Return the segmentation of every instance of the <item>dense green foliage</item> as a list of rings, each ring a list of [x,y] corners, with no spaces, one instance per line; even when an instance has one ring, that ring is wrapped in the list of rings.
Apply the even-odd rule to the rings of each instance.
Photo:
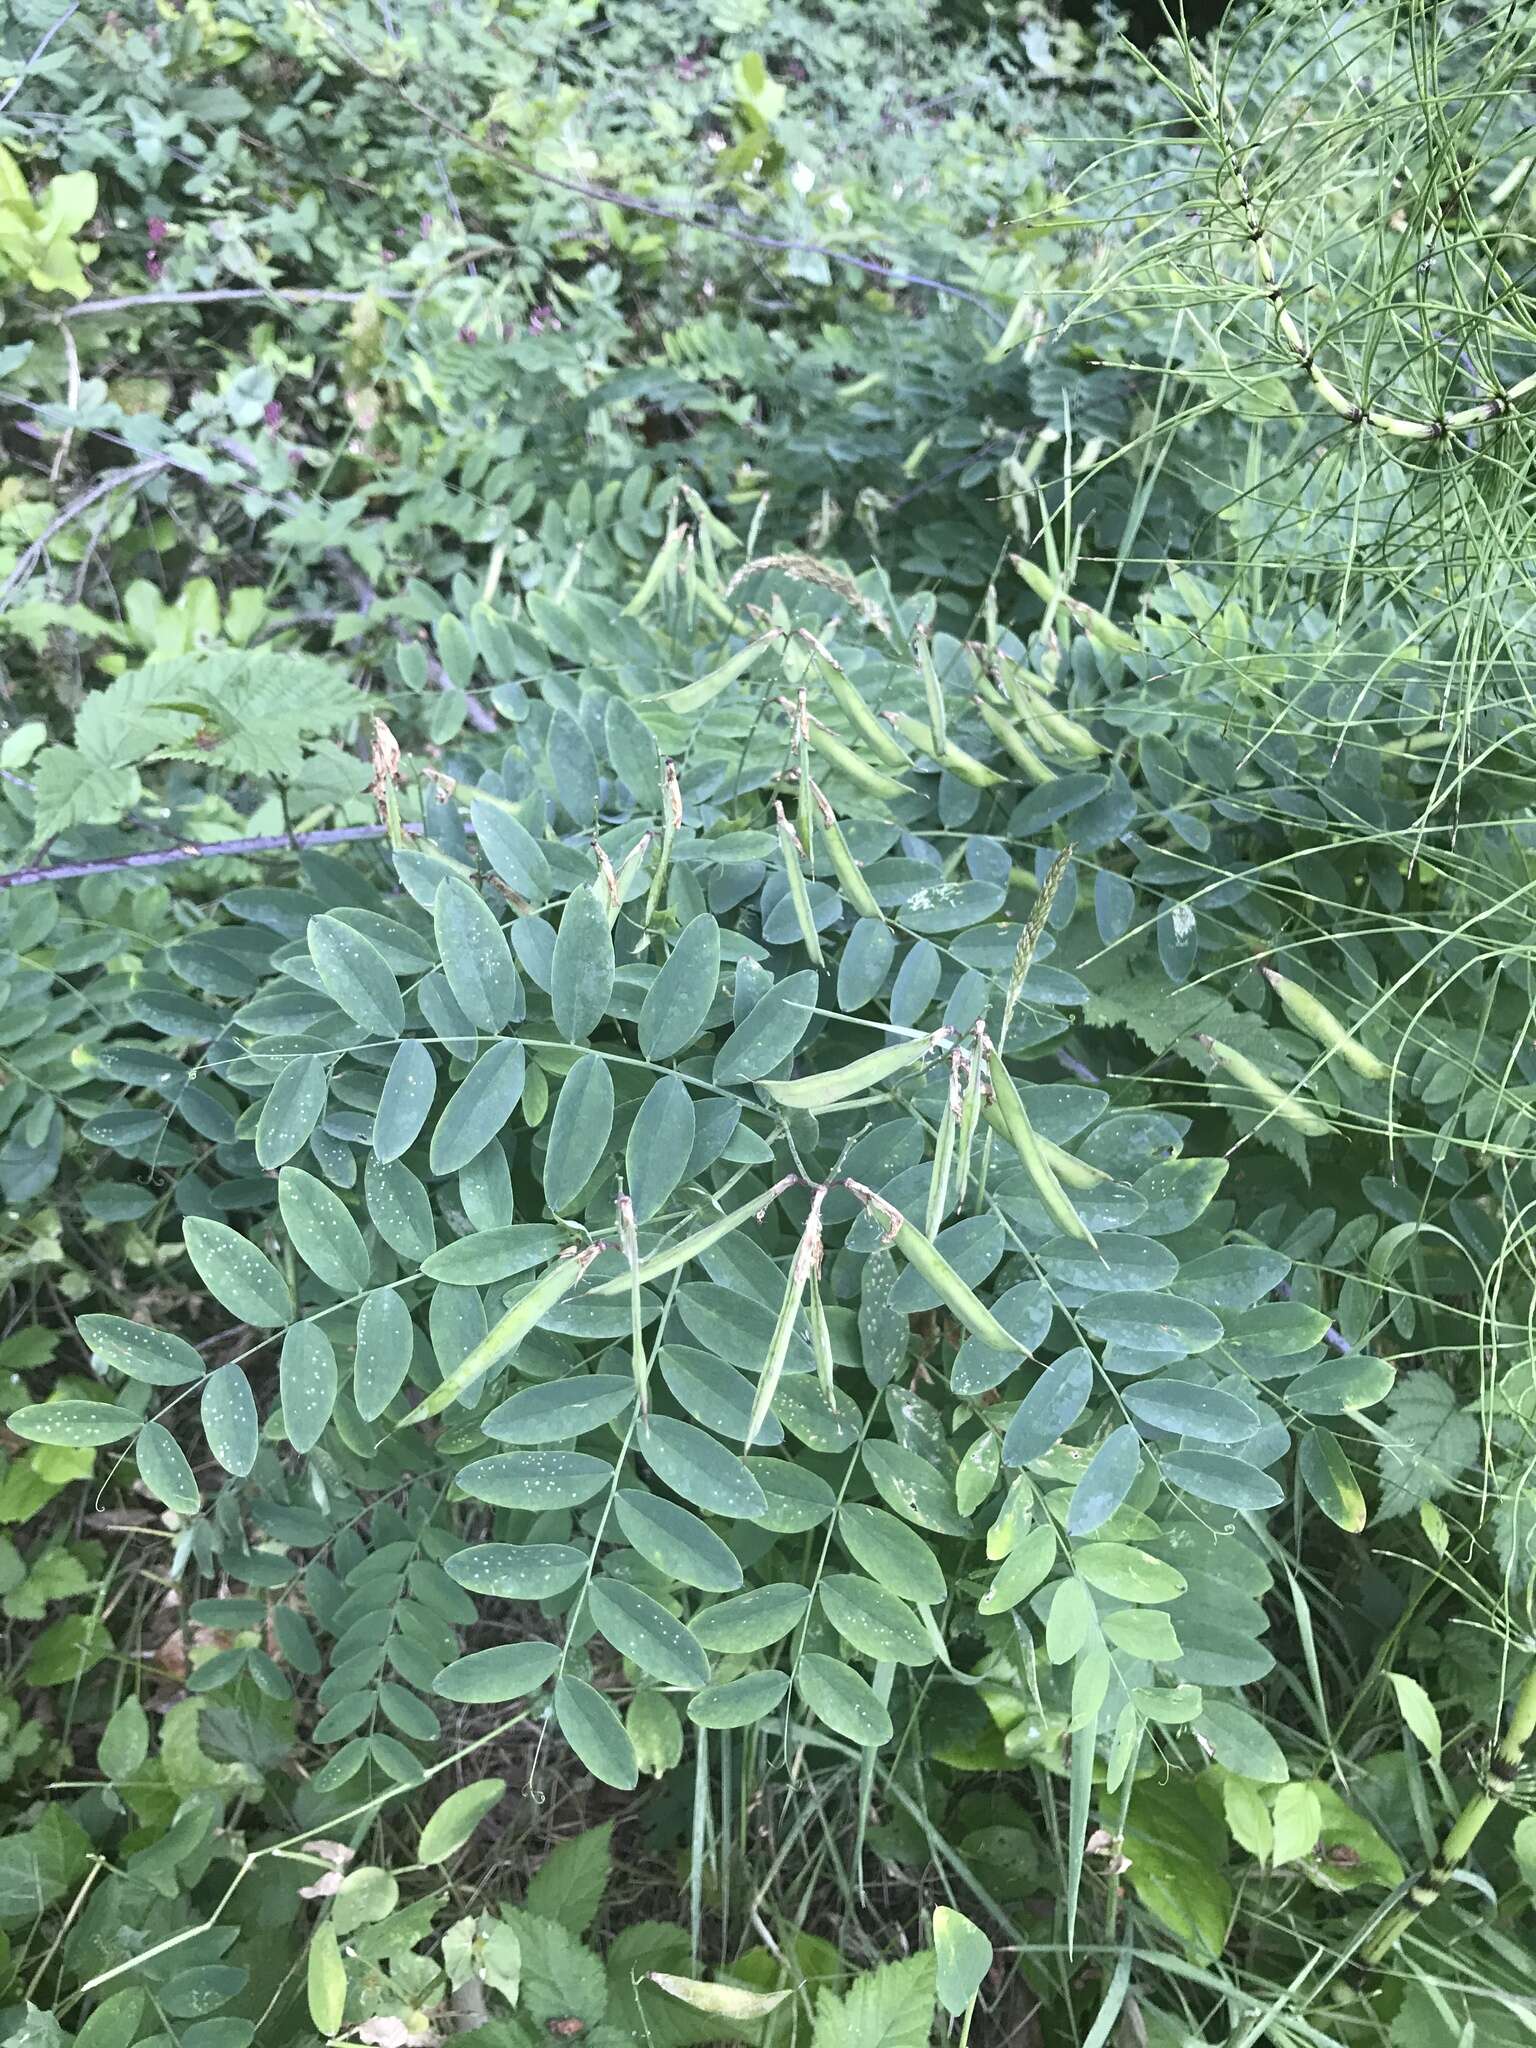
[[[830,4],[189,5],[89,22],[28,0],[0,42],[0,662],[1,1613],[0,2025],[30,2048],[300,2048],[337,2035],[392,2048],[474,2026],[487,2041],[921,2048],[934,2037],[1413,2048],[1526,2037],[1536,1820],[1519,1815],[1536,1705],[1530,596],[1529,22],[1285,4],[1148,61],[1022,13]]]

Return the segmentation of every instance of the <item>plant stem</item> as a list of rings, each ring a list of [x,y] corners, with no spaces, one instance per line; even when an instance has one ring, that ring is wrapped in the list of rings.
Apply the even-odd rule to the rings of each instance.
[[[1378,1964],[1423,1912],[1435,1905],[1458,1868],[1465,1862],[1484,1826],[1508,1796],[1522,1766],[1525,1750],[1536,1731],[1536,1670],[1534,1666],[1519,1689],[1506,1731],[1489,1766],[1485,1788],[1465,1804],[1428,1871],[1412,1885],[1405,1899],[1391,1912],[1372,1941],[1363,1949],[1363,1961]]]

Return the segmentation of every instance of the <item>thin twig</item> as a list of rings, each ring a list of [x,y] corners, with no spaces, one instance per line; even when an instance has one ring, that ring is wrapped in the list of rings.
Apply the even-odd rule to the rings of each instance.
[[[169,456],[157,455],[135,465],[106,473],[97,483],[66,505],[23,552],[0,590],[0,606],[4,605],[12,593],[30,574],[51,540],[81,513],[112,492],[145,480],[172,465]]]
[[[81,0],[72,0],[72,4],[58,17],[44,33],[25,61],[21,71],[0,103],[0,113],[4,112],[12,102],[53,38],[78,10]]]
[[[320,303],[356,304],[367,298],[405,299],[413,296],[409,292],[372,286],[366,291],[265,286],[246,288],[213,288],[118,296],[84,301],[59,311],[57,317],[63,322],[100,314],[169,306],[259,301],[307,304]]]
[[[73,863],[57,863],[0,873],[0,890],[50,882],[78,879],[102,873],[157,867],[210,857],[239,857],[325,845],[370,840],[383,837],[386,829],[382,824],[366,824],[290,834],[283,833],[212,842],[195,843]],[[408,822],[401,828],[408,833],[419,833],[421,826]]]

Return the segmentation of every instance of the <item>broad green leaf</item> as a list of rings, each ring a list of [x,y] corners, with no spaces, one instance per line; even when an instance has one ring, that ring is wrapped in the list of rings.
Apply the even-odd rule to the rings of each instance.
[[[208,1447],[219,1464],[233,1476],[242,1477],[249,1473],[255,1462],[259,1445],[259,1420],[247,1377],[238,1365],[228,1364],[211,1374],[204,1384],[201,1396],[201,1420]]]
[[[955,1510],[952,1484],[933,1464],[905,1445],[882,1440],[866,1441],[862,1453],[863,1463],[883,1500],[896,1515],[936,1533],[964,1536],[971,1534],[969,1525]]]
[[[416,1139],[433,1107],[437,1081],[436,1070],[429,1048],[419,1039],[405,1038],[396,1049],[374,1117],[372,1144],[374,1156],[384,1164],[400,1158]]]
[[[1217,1762],[1226,1769],[1258,1783],[1284,1784],[1288,1779],[1290,1770],[1276,1740],[1256,1717],[1231,1702],[1207,1699],[1199,1719],[1193,1724],[1195,1732],[1208,1745]]]
[[[821,1653],[804,1653],[795,1665],[794,1685],[806,1708],[836,1733],[860,1747],[877,1747],[889,1741],[894,1732],[888,1711],[867,1682],[845,1663]]]
[[[1023,1399],[1004,1435],[1001,1455],[1005,1466],[1022,1466],[1044,1456],[1079,1418],[1092,1395],[1094,1371],[1091,1355],[1080,1346],[1062,1355],[1043,1371]]]
[[[1109,1642],[1130,1655],[1154,1664],[1166,1665],[1175,1662],[1181,1655],[1182,1646],[1168,1614],[1157,1608],[1127,1608],[1104,1614],[1101,1618],[1103,1633]]]
[[[731,1594],[743,1584],[742,1566],[732,1551],[697,1515],[675,1503],[638,1490],[626,1489],[617,1494],[615,1509],[620,1528],[633,1548],[668,1579],[710,1592]]]
[[[538,842],[509,811],[478,797],[470,802],[470,817],[481,851],[500,878],[515,895],[534,905],[544,902],[549,892],[551,879],[548,861]]]
[[[297,1452],[306,1453],[316,1444],[333,1412],[338,1385],[337,1365],[331,1341],[317,1323],[307,1321],[292,1324],[285,1333],[279,1365],[280,1397],[285,1434]]]
[[[16,1435],[38,1444],[68,1447],[104,1446],[133,1434],[140,1428],[140,1417],[112,1404],[79,1399],[63,1399],[23,1406],[6,1417],[6,1426]]]
[[[554,950],[549,993],[557,1029],[565,1039],[575,1044],[587,1039],[606,1014],[613,990],[615,970],[613,940],[607,914],[587,887],[580,887],[571,895],[563,911]]]
[[[819,1593],[823,1612],[841,1637],[857,1651],[878,1663],[924,1664],[933,1661],[936,1649],[914,1614],[897,1596],[868,1578],[852,1574],[830,1574],[820,1582]]]
[[[1094,1603],[1083,1579],[1072,1577],[1060,1581],[1054,1586],[1046,1619],[1045,1648],[1047,1660],[1054,1665],[1068,1663],[1078,1656],[1090,1642],[1096,1627]]]
[[[1387,1679],[1393,1690],[1403,1722],[1434,1759],[1439,1759],[1443,1741],[1439,1716],[1429,1695],[1422,1685],[1410,1676],[1396,1672],[1387,1672]]]
[[[78,1318],[77,1331],[94,1356],[113,1369],[137,1381],[155,1385],[190,1385],[203,1377],[207,1368],[200,1354],[183,1339],[126,1318],[106,1315],[89,1315]]]
[[[659,1478],[685,1501],[710,1513],[752,1520],[767,1510],[762,1489],[746,1465],[709,1435],[690,1424],[656,1416],[639,1429],[637,1441],[639,1452]]]
[[[896,938],[889,925],[878,919],[864,917],[855,924],[844,947],[839,965],[836,994],[839,1009],[849,1016],[866,1009],[883,987],[895,952]]]
[[[544,1642],[525,1642],[500,1645],[472,1653],[448,1665],[433,1679],[432,1690],[438,1696],[463,1704],[496,1704],[525,1696],[541,1687],[559,1666],[560,1652],[556,1645]]]
[[[1241,1398],[1212,1387],[1198,1386],[1161,1375],[1134,1383],[1121,1395],[1125,1406],[1136,1418],[1160,1430],[1210,1443],[1241,1443],[1254,1434],[1262,1422],[1257,1410]]]
[[[517,1040],[499,1040],[480,1056],[446,1104],[434,1128],[429,1155],[432,1174],[445,1175],[465,1167],[504,1127],[520,1101],[526,1081],[527,1061],[523,1045]]]
[[[692,1626],[695,1637],[713,1652],[736,1655],[751,1654],[783,1639],[801,1621],[811,1597],[804,1586],[777,1584],[756,1588],[707,1607],[694,1617]]]
[[[368,1249],[349,1210],[332,1189],[303,1169],[287,1165],[278,1174],[278,1202],[283,1225],[299,1257],[324,1284],[342,1295],[352,1295],[367,1287],[370,1270]]]
[[[1125,1424],[1115,1429],[1102,1443],[1077,1482],[1068,1512],[1067,1531],[1074,1537],[1089,1535],[1108,1521],[1126,1497],[1139,1472],[1142,1454],[1140,1439],[1133,1425]]]
[[[937,2000],[951,2017],[959,2017],[970,2007],[993,1964],[993,1943],[966,1915],[941,1903],[933,1911],[933,1938]]]
[[[948,1586],[943,1569],[929,1547],[908,1525],[882,1509],[863,1504],[843,1506],[838,1515],[838,1534],[850,1555],[870,1577],[898,1597],[925,1605],[939,1605],[947,1598]]]
[[[399,1038],[404,1028],[405,1012],[395,975],[372,942],[333,915],[323,914],[312,919],[307,933],[308,950],[326,993],[353,1021],[376,1036],[391,1042]]]
[[[1208,1451],[1180,1450],[1163,1453],[1159,1465],[1166,1482],[1206,1502],[1247,1512],[1256,1512],[1278,1506],[1285,1497],[1284,1489],[1270,1474],[1238,1457]]]
[[[381,1237],[401,1258],[415,1265],[430,1255],[437,1244],[431,1199],[424,1184],[399,1161],[382,1163],[370,1157],[364,1170],[364,1191],[369,1217]]]
[[[536,1600],[552,1597],[573,1584],[586,1572],[588,1553],[570,1544],[522,1544],[490,1543],[459,1551],[446,1560],[444,1568],[452,1579],[470,1593],[483,1597]]]
[[[1322,1825],[1322,1812],[1317,1790],[1310,1783],[1292,1782],[1281,1786],[1274,1801],[1272,1812],[1274,1830],[1273,1859],[1277,1866],[1300,1860],[1310,1854],[1318,1841]]]
[[[1210,1348],[1223,1336],[1220,1317],[1200,1304],[1168,1293],[1131,1291],[1106,1294],[1091,1299],[1077,1311],[1078,1319],[1092,1334],[1146,1360],[1174,1361]]]
[[[727,1983],[708,1983],[654,1970],[648,1973],[650,1981],[673,1997],[697,2011],[733,2024],[750,2024],[763,2020],[794,1994],[788,1989],[770,1992],[759,1992]],[[743,1725],[739,1723],[706,1724],[701,1725]],[[774,1674],[757,1674],[766,1677]]]
[[[395,1288],[379,1288],[366,1295],[358,1311],[352,1394],[362,1420],[371,1422],[383,1413],[405,1382],[413,1353],[414,1331],[408,1309]]]
[[[625,1172],[636,1223],[647,1223],[663,1206],[686,1174],[695,1141],[696,1120],[692,1099],[684,1083],[675,1075],[666,1075],[654,1084],[635,1118],[626,1147]]]
[[[1154,1604],[1174,1600],[1186,1590],[1187,1582],[1182,1573],[1151,1554],[1119,1542],[1094,1542],[1076,1548],[1071,1559],[1075,1570],[1093,1586],[1117,1599]]]
[[[544,1168],[544,1192],[549,1209],[557,1216],[565,1213],[605,1160],[614,1114],[614,1087],[606,1060],[598,1053],[587,1053],[577,1062],[561,1085],[550,1130]]]
[[[594,1496],[612,1477],[612,1468],[606,1461],[580,1452],[539,1450],[517,1451],[478,1459],[459,1469],[455,1483],[468,1495],[494,1506],[534,1510],[578,1506]]]
[[[1314,1427],[1302,1440],[1298,1461],[1300,1476],[1310,1497],[1328,1518],[1348,1533],[1358,1533],[1366,1527],[1367,1511],[1363,1491],[1347,1456],[1333,1433],[1323,1427]]]
[[[633,1790],[638,1778],[638,1765],[632,1745],[621,1720],[604,1696],[585,1681],[565,1674],[555,1687],[554,1710],[557,1726],[575,1754],[596,1778],[620,1790]]]
[[[685,1625],[645,1592],[620,1580],[601,1578],[594,1580],[588,1591],[588,1606],[597,1629],[621,1655],[664,1684],[694,1688],[709,1682],[709,1662],[705,1653]]]
[[[328,1081],[326,1066],[318,1057],[311,1055],[291,1060],[276,1079],[263,1106],[256,1130],[255,1145],[258,1164],[269,1170],[282,1166],[298,1154],[308,1141],[326,1108]]]
[[[162,1425],[151,1422],[144,1425],[135,1442],[135,1456],[140,1476],[148,1490],[168,1507],[182,1514],[196,1514],[200,1507],[200,1495],[192,1469],[175,1440]]]
[[[935,1958],[925,1951],[902,1961],[883,1965],[857,1976],[846,1993],[839,1998],[825,1983],[816,1992],[814,2048],[926,2048],[932,2038],[935,2012]]]
[[[443,1247],[422,1261],[422,1272],[432,1279],[460,1286],[484,1287],[513,1278],[556,1257],[567,1239],[556,1227],[536,1224],[511,1224],[480,1231]]]
[[[991,1585],[978,1604],[978,1611],[984,1615],[1002,1614],[1030,1596],[1048,1577],[1057,1556],[1057,1539],[1052,1525],[1041,1524],[1028,1532],[1006,1555]]]
[[[108,1779],[118,1783],[132,1777],[146,1761],[149,1748],[149,1723],[143,1707],[135,1696],[129,1694],[117,1707],[107,1722],[97,1748],[98,1767]]]
[[[1333,1358],[1291,1379],[1286,1390],[1288,1400],[1304,1414],[1345,1414],[1375,1405],[1392,1391],[1397,1371],[1388,1361],[1362,1353]]]
[[[499,1405],[481,1423],[482,1432],[496,1442],[523,1445],[557,1444],[569,1441],[613,1419],[634,1405],[635,1384],[629,1375],[585,1374],[524,1388]]]
[[[490,1778],[461,1788],[450,1795],[432,1814],[422,1829],[417,1843],[417,1858],[420,1863],[428,1864],[446,1861],[469,1841],[484,1818],[506,1793],[505,1780]]]
[[[310,1935],[306,1968],[307,1978],[307,2002],[310,2019],[318,2031],[327,2038],[333,2037],[342,2029],[348,1989],[347,1973],[334,1928],[327,1922],[322,1922]]]
[[[183,1228],[187,1252],[200,1278],[222,1307],[243,1322],[259,1327],[282,1326],[292,1319],[292,1303],[284,1277],[264,1253],[229,1226],[215,1220],[195,1216],[186,1218]]]
[[[451,993],[469,1022],[482,1032],[496,1034],[521,1011],[520,983],[504,932],[493,911],[474,887],[456,876],[444,879],[438,886],[433,907],[434,934]]]
[[[641,1051],[647,1059],[660,1061],[672,1058],[694,1041],[702,1030],[718,990],[721,952],[719,926],[708,913],[701,913],[688,923],[649,989],[641,1009],[638,1028]]]
[[[789,1688],[789,1677],[781,1671],[759,1671],[746,1673],[734,1679],[703,1688],[689,1700],[688,1717],[697,1727],[720,1730],[753,1726],[764,1720],[780,1706]]]
[[[721,1047],[713,1066],[714,1083],[727,1086],[749,1082],[767,1076],[789,1058],[809,1028],[820,982],[814,969],[804,969],[772,985]]]

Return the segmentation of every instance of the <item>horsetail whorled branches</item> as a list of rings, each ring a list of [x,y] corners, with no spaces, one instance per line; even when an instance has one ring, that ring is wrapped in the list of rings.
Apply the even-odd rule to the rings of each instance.
[[[1502,391],[1493,391],[1473,404],[1429,419],[1408,417],[1363,403],[1343,390],[1317,362],[1315,346],[1307,340],[1290,308],[1270,237],[1245,170],[1246,146],[1240,141],[1238,114],[1204,66],[1197,66],[1207,85],[1208,97],[1197,105],[1236,193],[1261,290],[1272,309],[1277,337],[1297,369],[1303,372],[1326,407],[1350,425],[1369,428],[1389,438],[1405,442],[1432,442],[1488,426],[1504,418],[1518,405],[1536,395],[1536,372]]]

